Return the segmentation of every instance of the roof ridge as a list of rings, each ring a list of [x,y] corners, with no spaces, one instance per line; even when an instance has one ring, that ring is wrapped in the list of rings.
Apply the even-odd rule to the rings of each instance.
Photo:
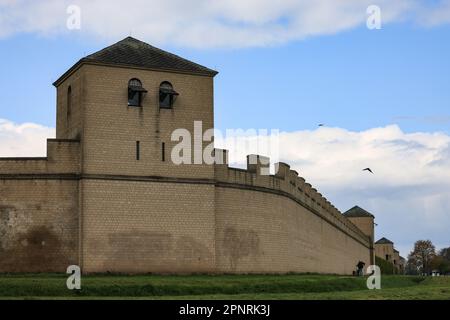
[[[128,37],[122,40],[123,41],[128,40],[126,39],[131,39],[135,41],[151,48],[155,50],[160,52],[160,53],[169,55],[176,58],[180,59],[188,63],[193,64],[203,69],[212,70],[208,68],[195,62],[189,60],[180,56],[170,52],[154,46],[141,40],[128,36]]]
[[[112,47],[115,46],[121,42],[123,42],[127,39],[133,37],[127,37],[112,44],[104,48],[90,54],[86,56],[81,59],[82,60],[90,57],[101,53],[107,51]]]
[[[177,67],[180,71],[184,71],[198,73],[206,73],[210,75],[216,75],[218,72],[194,62],[175,54],[159,48],[149,44],[141,40],[129,36],[125,38],[100,50],[88,55],[81,59],[81,61],[100,61],[105,59],[101,56],[109,54],[114,55],[114,49],[122,44],[125,46],[130,46],[132,49],[132,45],[134,44],[143,49],[147,49],[157,55],[160,55],[161,58],[169,58],[173,59],[172,64],[173,66],[177,62],[181,65]],[[177,70],[177,68],[172,66],[167,66],[167,69]],[[128,64],[133,65],[136,64],[132,62],[128,63],[124,62],[123,64]],[[166,69],[165,66],[160,66],[161,69]]]
[[[357,205],[356,205],[342,214],[345,216],[352,217],[373,217],[374,219],[374,215],[368,211],[362,208]]]
[[[381,238],[374,243],[381,243],[379,244],[387,243],[394,244],[393,242],[385,237],[383,237]]]
[[[88,55],[82,58],[77,62],[52,84],[56,87],[83,64],[97,64],[111,66],[115,66],[146,69],[151,70],[159,70],[165,72],[171,72],[213,77],[219,73],[214,70],[184,58],[172,53],[156,47],[138,39],[129,36],[104,48]]]

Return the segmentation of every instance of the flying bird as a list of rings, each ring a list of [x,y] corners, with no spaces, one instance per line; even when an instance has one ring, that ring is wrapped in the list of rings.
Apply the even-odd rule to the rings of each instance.
[[[320,124],[317,126],[321,127],[325,126],[325,124]]]
[[[366,168],[361,171],[367,171],[373,174],[374,174],[372,170],[370,168]]]

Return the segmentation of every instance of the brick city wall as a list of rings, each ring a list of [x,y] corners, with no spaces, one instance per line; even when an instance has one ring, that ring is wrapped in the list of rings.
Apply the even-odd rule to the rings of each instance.
[[[78,191],[79,184],[77,176],[79,172],[79,142],[73,141],[48,140],[48,157],[38,159],[0,158],[0,272],[64,272],[69,265],[78,263]]]
[[[225,165],[175,165],[171,160],[171,150],[179,141],[170,141],[173,130],[183,128],[192,133],[195,121],[202,121],[202,131],[213,128],[213,77],[98,65],[83,65],[65,79],[57,88],[57,139],[48,140],[47,157],[30,159],[0,159],[0,272],[64,271],[67,266],[74,263],[82,266],[84,272],[169,273],[217,272],[246,273],[320,272],[350,274],[359,260],[368,262],[370,258],[370,239],[309,184],[287,165],[280,162],[276,175],[261,175],[262,164],[249,162],[247,170],[233,169]],[[147,91],[141,107],[127,107],[127,89],[130,78],[139,78]],[[159,109],[159,84],[168,80],[180,95],[171,109]],[[140,158],[136,159],[136,141],[140,141]],[[216,156],[227,157],[225,152],[217,149]],[[70,85],[72,98],[67,98]],[[210,143],[204,140],[203,149]]]
[[[313,272],[347,274],[351,274],[359,260],[370,263],[370,238],[364,234],[301,177],[286,164],[279,163],[277,174],[269,176],[260,174],[261,165],[248,163],[248,170],[230,168],[226,165],[216,165],[216,259],[217,269],[222,272],[253,273]]]
[[[83,179],[83,203],[82,226],[83,259],[82,264],[84,272],[104,272],[145,273],[150,272],[165,273],[178,272],[182,273],[215,272],[215,242],[214,185],[175,182],[133,181]]]

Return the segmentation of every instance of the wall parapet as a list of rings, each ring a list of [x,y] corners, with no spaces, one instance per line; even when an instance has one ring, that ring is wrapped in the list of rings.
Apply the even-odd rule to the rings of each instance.
[[[222,164],[215,164],[215,179],[217,183],[226,186],[234,186],[242,188],[246,188],[258,191],[269,192],[286,196],[303,206],[329,223],[343,231],[356,240],[362,243],[369,249],[371,245],[369,237],[365,234],[339,211],[335,206],[294,170],[291,170],[288,164],[281,162],[275,164],[275,174],[261,174],[264,170],[268,170],[270,166],[270,159],[259,155],[251,155],[247,156],[247,169],[228,167],[228,150],[215,149],[216,155],[216,159],[221,158],[226,159],[227,161]]]
[[[47,139],[47,157],[14,157],[0,158],[0,175],[9,174],[7,175],[22,174],[76,174],[80,173],[80,140],[54,139]]]

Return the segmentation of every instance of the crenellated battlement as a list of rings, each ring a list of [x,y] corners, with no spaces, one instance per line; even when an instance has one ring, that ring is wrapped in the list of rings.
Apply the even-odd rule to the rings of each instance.
[[[231,185],[242,188],[247,188],[264,192],[269,192],[289,197],[315,214],[364,244],[368,247],[370,246],[370,241],[367,235],[366,235],[339,211],[335,206],[294,170],[292,170],[288,164],[281,162],[275,163],[275,174],[269,174],[270,160],[268,157],[257,155],[247,155],[247,169],[232,168],[228,166],[228,150],[219,149],[215,149],[215,154],[217,162],[215,169],[215,179],[218,184]]]

